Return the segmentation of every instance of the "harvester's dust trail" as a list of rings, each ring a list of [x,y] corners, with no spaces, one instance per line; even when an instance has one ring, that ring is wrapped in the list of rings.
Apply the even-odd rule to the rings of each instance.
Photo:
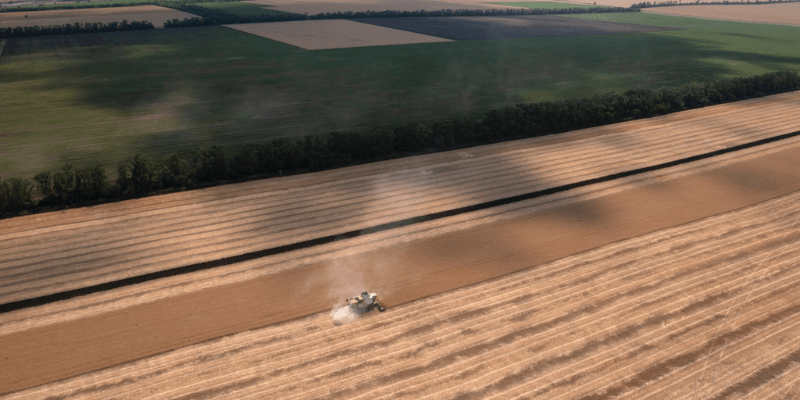
[[[334,306],[330,314],[332,318],[335,325],[340,325],[350,323],[354,321],[358,318],[358,315],[351,311],[350,307],[346,306]]]

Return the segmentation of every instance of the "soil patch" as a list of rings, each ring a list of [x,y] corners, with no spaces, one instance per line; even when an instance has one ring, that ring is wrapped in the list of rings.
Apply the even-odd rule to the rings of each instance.
[[[416,33],[346,20],[314,20],[312,21],[300,21],[269,23],[258,23],[226,25],[226,27],[289,44],[305,49],[312,50],[375,46],[405,44],[437,42],[446,42],[450,40]]]
[[[800,26],[800,3],[784,3],[778,4],[740,5],[736,4],[728,5],[703,5],[662,7],[642,10],[646,12],[668,15],[703,18],[707,19],[735,21]]]
[[[375,18],[359,19],[358,21],[364,23],[460,41],[469,40],[488,40],[545,37],[566,36],[576,36],[621,33],[646,32],[653,32],[678,29],[631,24],[625,24],[548,15],[546,16],[512,16],[490,17],[430,17],[408,18]]]

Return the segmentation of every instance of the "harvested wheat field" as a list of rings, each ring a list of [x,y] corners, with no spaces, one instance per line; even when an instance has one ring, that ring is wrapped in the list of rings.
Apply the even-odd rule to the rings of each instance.
[[[275,22],[269,23],[253,23],[226,25],[226,27],[248,33],[278,41],[309,50],[314,50],[388,45],[441,42],[451,41],[446,39],[346,20],[313,20],[309,21]]]
[[[158,28],[162,27],[165,22],[175,18],[179,19],[197,17],[195,15],[173,9],[148,5],[142,6],[97,8],[16,12],[0,13],[0,28],[10,27],[62,25],[66,24],[103,22],[104,23],[128,21],[148,21]]]
[[[430,11],[446,9],[468,9],[472,10],[518,8],[509,6],[498,5],[466,0],[448,0],[405,1],[383,0],[364,0],[356,1],[326,0],[304,1],[280,0],[254,0],[245,2],[256,4],[270,5],[270,9],[301,14],[307,13],[311,15],[320,13],[353,11],[354,12],[395,10],[393,11],[413,11],[426,10]]]
[[[449,279],[475,279],[479,270],[529,264],[531,269],[393,307],[387,313],[370,315],[338,327],[326,313],[235,334],[11,394],[5,398],[280,398],[284,399],[439,398],[609,398],[624,395],[628,398],[730,398],[734,395],[757,399],[797,395],[800,296],[794,289],[800,279],[800,191],[709,218],[628,238],[537,264],[536,255],[559,247],[568,248],[620,228],[620,218],[640,227],[668,209],[670,219],[708,198],[713,204],[737,191],[719,192],[711,182],[723,175],[733,176],[766,164],[785,169],[800,159],[800,140],[789,146],[779,146],[716,163],[689,166],[662,177],[655,192],[650,177],[592,199],[567,199],[539,210],[516,208],[514,217],[324,262],[326,268],[309,271],[303,294],[315,293],[330,281],[340,284],[347,282],[347,269],[336,262],[381,264],[380,273],[391,276],[377,290],[397,299],[420,294],[422,285],[432,290]],[[0,335],[8,362],[21,356],[9,338],[17,336],[35,351],[22,354],[39,374],[54,362],[37,354],[48,348],[51,357],[69,353],[71,362],[98,353],[104,358],[123,342],[127,352],[144,342],[161,342],[177,330],[190,335],[229,318],[231,302],[236,303],[243,318],[284,310],[283,301],[303,308],[303,299],[288,294],[299,287],[274,276],[257,285],[228,285],[102,315]],[[572,221],[578,231],[569,232],[569,221],[557,213],[563,206],[607,221]],[[670,193],[681,193],[659,209],[646,211],[648,201]],[[71,336],[82,333],[97,337],[94,330],[104,334],[93,341]],[[620,210],[598,211],[597,205],[624,207]],[[175,309],[186,314],[180,319],[173,318]]]
[[[800,26],[800,3],[795,3],[750,5],[746,4],[685,6],[661,7],[641,10],[645,12],[669,15],[709,19],[761,23]]]
[[[796,391],[798,294],[790,289],[796,284],[800,177],[800,137],[788,135],[800,130],[799,92],[558,135],[274,180],[247,183],[0,221],[0,269],[1,305],[174,268],[355,231],[363,234],[203,270],[94,292],[71,299],[6,310],[0,316],[0,390],[7,398],[218,397],[243,398],[377,398],[566,397],[627,394],[636,399],[686,389],[685,398],[747,394],[756,399]],[[779,136],[785,139],[651,171],[465,213],[376,230],[370,227],[583,181]],[[335,327],[325,311],[363,288],[380,293],[392,308],[349,324]]]

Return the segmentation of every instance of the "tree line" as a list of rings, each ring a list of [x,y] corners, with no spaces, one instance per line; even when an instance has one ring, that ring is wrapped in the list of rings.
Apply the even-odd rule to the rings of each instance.
[[[155,29],[152,23],[145,21],[136,21],[130,22],[124,20],[121,22],[115,22],[105,23],[101,22],[89,23],[83,23],[77,22],[73,24],[42,26],[32,26],[8,28],[0,28],[0,38],[14,38],[64,34],[87,33],[124,31],[136,30]]]
[[[632,89],[621,94],[613,93],[587,98],[522,104],[433,122],[405,124],[392,128],[382,128],[353,132],[336,132],[294,140],[282,138],[268,142],[245,145],[229,159],[221,146],[174,154],[164,158],[148,157],[140,154],[117,166],[118,179],[111,184],[102,165],[76,167],[66,165],[56,172],[42,172],[32,179],[18,178],[0,179],[0,212],[5,218],[22,213],[90,203],[113,201],[165,191],[197,188],[232,180],[249,179],[334,168],[405,156],[546,135],[658,115],[800,89],[800,75],[796,72],[781,71],[753,77],[725,79],[707,83],[692,83],[677,88],[645,89]],[[37,201],[33,198],[34,191],[41,198]]]
[[[221,10],[208,8],[186,3],[171,6],[169,7],[200,16],[181,20],[174,19],[165,23],[164,27],[169,28],[263,22],[276,22],[306,20],[339,19],[384,18],[433,17],[478,16],[500,16],[533,15],[603,13],[630,12],[638,12],[638,9],[615,7],[548,9],[503,9],[473,10],[461,9],[457,10],[447,9],[432,11],[421,10],[415,11],[372,11],[321,13],[313,15],[289,13],[269,14],[254,16],[242,16]]]

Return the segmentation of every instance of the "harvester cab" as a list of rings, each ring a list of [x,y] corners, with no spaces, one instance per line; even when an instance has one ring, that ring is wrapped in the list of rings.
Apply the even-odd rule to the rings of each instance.
[[[359,313],[366,313],[377,307],[380,312],[384,312],[386,308],[383,302],[379,300],[376,293],[370,293],[365,291],[361,293],[361,295],[346,299],[346,305],[350,307],[352,311],[355,311]]]

